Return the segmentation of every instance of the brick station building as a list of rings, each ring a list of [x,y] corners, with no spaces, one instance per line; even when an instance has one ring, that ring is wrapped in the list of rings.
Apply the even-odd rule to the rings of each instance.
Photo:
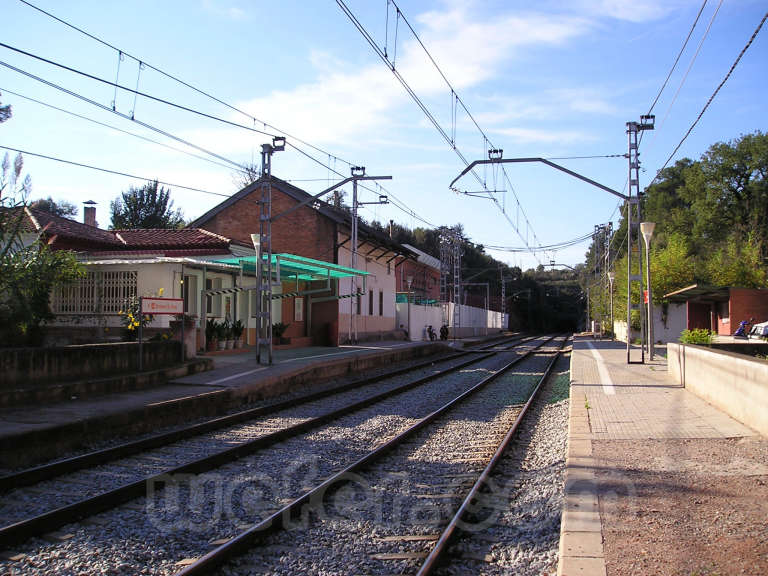
[[[360,222],[358,228],[358,257],[356,269],[366,271],[364,295],[356,299],[350,298],[352,279],[337,279],[329,292],[283,298],[281,316],[288,327],[284,335],[291,338],[310,338],[313,344],[335,344],[353,339],[382,338],[396,330],[395,297],[395,267],[404,257],[415,259],[417,255],[393,241],[386,235]],[[314,200],[295,210],[297,205],[312,198],[307,192],[272,175],[272,252],[291,254],[351,267],[351,214],[319,200]],[[251,243],[251,234],[259,232],[260,205],[262,178],[239,191],[192,222],[189,226],[202,228],[241,243]],[[299,291],[320,289],[322,282],[310,282],[299,287]],[[291,292],[294,288],[284,286],[284,292]],[[364,283],[358,278],[358,291]],[[295,209],[283,217],[281,213]]]

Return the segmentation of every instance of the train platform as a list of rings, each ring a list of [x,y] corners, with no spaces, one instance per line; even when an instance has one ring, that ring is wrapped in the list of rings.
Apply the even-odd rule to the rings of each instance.
[[[621,574],[742,574],[768,573],[768,499],[768,440],[673,382],[667,374],[666,349],[657,346],[653,362],[627,364],[626,344],[579,335],[574,338],[571,369],[569,432],[558,574],[564,576],[587,575],[613,576]],[[640,360],[640,349],[633,347],[632,360]]]
[[[146,434],[163,427],[178,425],[200,418],[218,415],[243,404],[286,392],[292,387],[315,381],[338,377],[392,363],[437,353],[447,345],[459,348],[467,342],[409,342],[400,340],[371,342],[335,347],[312,347],[274,350],[272,365],[265,364],[266,356],[262,351],[262,363],[257,362],[255,349],[213,355],[214,369],[187,375],[150,388],[83,398],[72,397],[70,401],[0,408],[0,468],[14,468],[61,456],[71,450],[77,450],[110,437]]]

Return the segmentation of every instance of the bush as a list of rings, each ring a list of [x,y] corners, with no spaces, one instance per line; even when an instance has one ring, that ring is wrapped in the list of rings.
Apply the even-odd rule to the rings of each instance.
[[[711,345],[713,334],[709,329],[695,329],[693,330],[684,330],[681,334],[679,341],[684,344],[707,345]]]

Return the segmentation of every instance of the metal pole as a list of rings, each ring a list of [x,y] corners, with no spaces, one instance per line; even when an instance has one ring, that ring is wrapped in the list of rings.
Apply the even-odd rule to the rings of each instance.
[[[181,360],[184,364],[186,355],[185,352],[185,334],[184,330],[185,320],[184,292],[184,266],[182,262],[181,267],[181,283],[180,281],[181,289],[182,306],[181,331]]]
[[[648,300],[647,304],[648,342],[648,352],[650,361],[654,359],[654,347],[653,324],[652,292],[651,285],[650,258],[650,241],[653,230],[653,227],[651,223],[649,233],[647,229],[643,228],[643,237],[645,241],[646,257],[647,296]],[[648,222],[643,224],[644,227],[649,226]]]
[[[138,364],[138,371],[141,372],[143,368],[143,344],[142,340],[143,334],[142,328],[143,322],[143,297],[139,297],[139,315],[138,338],[138,346],[139,351]]]
[[[351,252],[351,268],[357,269],[357,255],[358,233],[358,208],[357,185],[357,180],[353,178],[353,212],[352,221]],[[357,324],[356,309],[358,301],[357,288],[357,277],[353,275],[351,279],[350,321],[350,340],[354,335],[354,342],[357,343]]]

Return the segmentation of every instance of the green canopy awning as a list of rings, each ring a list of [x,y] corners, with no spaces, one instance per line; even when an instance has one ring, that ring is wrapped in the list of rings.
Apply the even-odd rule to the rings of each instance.
[[[345,278],[356,276],[365,276],[371,274],[368,272],[323,261],[286,253],[272,254],[272,267],[276,272],[279,262],[280,280],[294,280],[309,281]],[[252,273],[256,273],[256,255],[247,257],[233,257],[213,260],[215,262],[237,266],[242,265],[244,270]]]

